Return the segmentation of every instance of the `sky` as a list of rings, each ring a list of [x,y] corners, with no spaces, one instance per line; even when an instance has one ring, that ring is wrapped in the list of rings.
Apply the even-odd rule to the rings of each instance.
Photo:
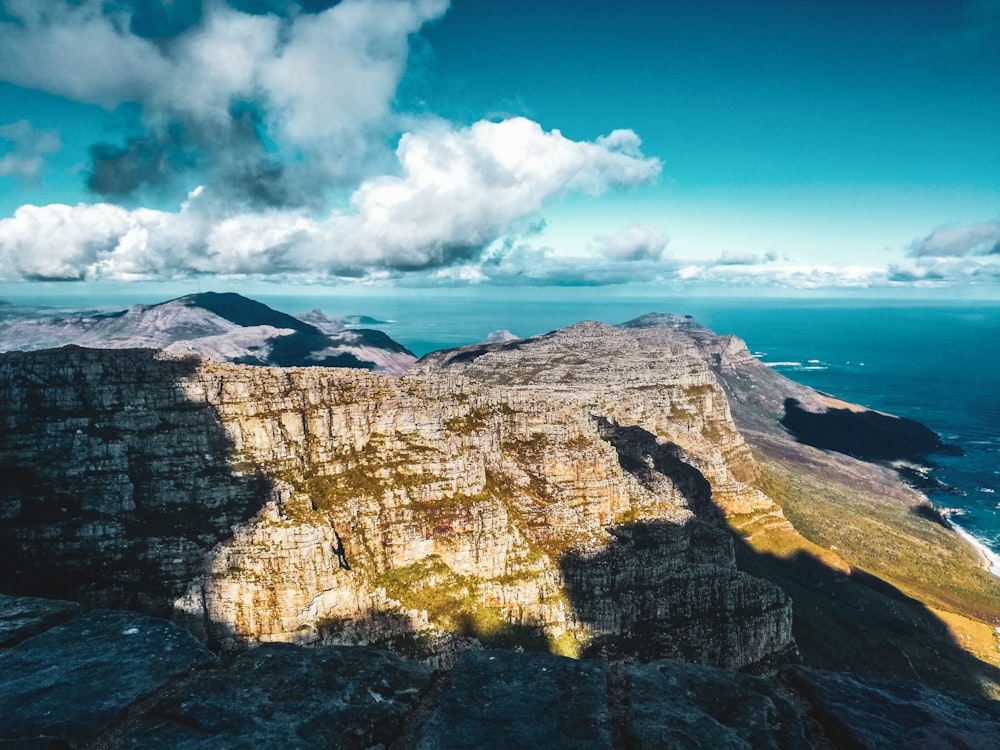
[[[47,289],[55,294],[139,283],[224,288],[247,284],[319,289],[458,289],[571,286],[749,293],[933,293],[956,298],[1000,296],[1000,0],[806,0],[596,1],[377,0],[0,0],[0,295]]]

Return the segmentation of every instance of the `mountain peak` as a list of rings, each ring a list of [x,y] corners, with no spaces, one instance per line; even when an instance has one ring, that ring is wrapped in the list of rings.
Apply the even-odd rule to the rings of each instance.
[[[290,315],[276,310],[262,303],[232,292],[219,293],[210,291],[181,297],[162,304],[180,303],[189,307],[198,307],[242,327],[263,326],[271,326],[275,328],[291,329],[302,333],[319,334],[319,330],[314,326]]]
[[[699,323],[690,315],[680,315],[665,313],[650,312],[620,324],[616,327],[627,329],[661,327],[665,327],[678,330],[707,332],[710,330]]]

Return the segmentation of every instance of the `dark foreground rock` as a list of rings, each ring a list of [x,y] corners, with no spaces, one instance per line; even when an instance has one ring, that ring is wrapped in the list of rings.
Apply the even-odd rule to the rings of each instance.
[[[783,676],[793,690],[813,706],[813,716],[825,725],[825,733],[836,741],[838,746],[869,748],[873,750],[895,750],[899,748],[966,748],[970,750],[994,750],[1000,747],[1000,703],[954,696],[914,682],[859,679],[850,675],[792,668]]]
[[[536,653],[468,651],[449,675],[378,650],[360,647],[264,644],[246,652],[224,667],[186,631],[166,621],[126,612],[92,611],[0,650],[0,748],[88,748],[95,750],[150,748],[383,748],[387,750],[444,750],[450,748],[528,748],[585,749],[625,747],[635,750],[673,748],[798,750],[812,748],[915,748],[992,750],[1000,747],[1000,703],[946,693],[915,683],[856,678],[849,675],[789,667],[771,679],[671,660],[624,666]],[[0,610],[45,610],[45,602],[26,602],[0,596]]]
[[[167,621],[129,612],[92,611],[0,652],[0,738],[13,747],[46,747],[62,745],[78,746],[98,736],[141,700],[153,695],[192,670],[215,665],[217,659],[187,631]]]
[[[802,720],[794,706],[768,681],[762,678],[672,661],[633,666],[627,671],[627,746],[645,748],[753,748],[757,750],[805,750],[813,746],[806,738]]]
[[[170,748],[185,749],[230,747],[343,749],[387,746],[401,731],[403,722],[431,683],[431,670],[418,663],[404,660],[382,651],[361,647],[318,647],[309,649],[287,644],[265,644],[241,655],[227,671],[202,672],[150,712],[143,722],[114,739],[114,748]]]
[[[522,654],[496,651],[476,652],[467,652],[452,672],[450,689],[442,695],[436,709],[421,731],[417,744],[418,750],[453,750],[488,747],[569,749],[574,748],[611,749],[611,718],[607,693],[607,666],[601,662],[580,661],[544,654]]]
[[[0,596],[0,648],[10,647],[32,636],[42,632],[78,614],[81,608],[77,603],[31,597]]]

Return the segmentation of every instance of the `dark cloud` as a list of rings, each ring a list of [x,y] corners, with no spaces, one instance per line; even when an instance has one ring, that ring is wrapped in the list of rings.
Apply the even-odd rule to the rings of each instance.
[[[942,272],[937,270],[931,269],[913,267],[891,266],[888,273],[888,281],[905,283],[935,281],[943,281],[948,277]]]
[[[320,13],[338,4],[341,0],[229,0],[229,5],[234,8],[245,13],[257,15],[273,14],[282,17],[301,11],[305,13]]]
[[[131,0],[125,4],[131,11],[130,31],[137,36],[152,39],[162,39],[175,37],[198,25],[202,18],[202,0]]]
[[[129,139],[122,145],[99,143],[90,147],[92,163],[88,178],[88,189],[105,199],[124,202],[178,186],[180,176],[200,174],[216,194],[224,196],[235,207],[294,207],[318,204],[322,191],[321,180],[307,168],[291,169],[273,159],[264,142],[265,131],[260,108],[252,103],[243,102],[233,107],[228,120],[210,126],[193,120],[185,124],[175,123],[166,128]]]
[[[948,226],[936,228],[926,237],[910,244],[909,255],[913,257],[955,257],[987,255],[1000,253],[1000,222],[985,222],[980,224]]]
[[[759,256],[753,253],[724,251],[715,262],[715,265],[722,266],[747,266],[758,265],[766,261]]]
[[[163,133],[129,139],[124,146],[106,143],[93,144],[89,149],[92,162],[86,185],[93,192],[107,199],[122,200],[134,196],[143,188],[171,183],[180,173],[194,164],[196,157],[177,137],[177,129]]]

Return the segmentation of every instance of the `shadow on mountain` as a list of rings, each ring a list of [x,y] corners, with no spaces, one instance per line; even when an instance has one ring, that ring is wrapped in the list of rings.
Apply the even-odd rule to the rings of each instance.
[[[653,492],[668,492],[675,488],[681,492],[691,510],[701,519],[717,524],[724,524],[724,516],[721,511],[712,501],[711,485],[700,471],[685,461],[680,447],[672,443],[661,443],[654,434],[638,426],[622,426],[602,416],[595,416],[594,420],[599,435],[615,449],[620,467],[634,477],[647,489]]]
[[[173,602],[203,575],[212,549],[233,537],[233,527],[257,515],[273,491],[266,477],[237,467],[234,447],[210,402],[188,396],[183,386],[197,371],[199,361],[159,357],[150,350],[97,351],[71,347],[43,352],[6,354],[0,360],[0,472],[0,592],[77,600],[89,605],[133,609],[170,616]],[[922,605],[881,579],[858,570],[846,576],[805,553],[786,558],[756,552],[739,538],[734,539],[711,500],[709,483],[676,446],[661,443],[648,431],[598,418],[599,433],[615,448],[622,468],[654,493],[680,491],[695,516],[683,524],[651,519],[612,527],[610,543],[594,554],[567,553],[559,561],[573,618],[589,624],[596,636],[585,655],[630,660],[672,658],[727,667],[757,668],[788,644],[786,628],[791,628],[806,665],[862,675],[915,679],[937,686],[975,694],[982,683],[1000,684],[1000,672],[959,648],[944,624]],[[403,615],[375,612],[356,619],[318,622],[320,641],[380,644],[405,655],[454,654],[471,644],[539,651],[551,647],[539,627],[506,623],[479,608],[451,613],[454,628],[448,643],[432,642]],[[238,639],[228,624],[204,623],[215,644]],[[795,623],[786,622],[792,597]]]
[[[667,658],[722,667],[755,669],[784,656],[790,645],[790,609],[786,595],[775,586],[737,571],[731,540],[720,511],[711,501],[711,486],[699,470],[684,461],[679,446],[658,442],[654,434],[635,426],[621,426],[605,418],[596,417],[599,434],[615,448],[621,467],[654,494],[680,491],[695,516],[680,524],[654,519],[609,527],[612,541],[596,554],[566,553],[559,562],[568,597],[577,618],[589,624],[595,635],[583,654],[590,657],[644,661]]]
[[[0,409],[5,428],[0,434],[0,518],[0,592],[67,599],[93,606],[130,609],[170,617],[173,602],[202,571],[207,554],[217,543],[232,537],[232,527],[258,513],[272,489],[268,480],[256,473],[241,474],[234,468],[234,448],[211,403],[186,396],[181,385],[197,371],[198,359],[159,358],[153,350],[102,351],[67,347],[43,352],[5,354],[0,363],[0,385],[5,393]]]
[[[812,555],[800,552],[788,557],[760,553],[736,536],[736,555],[740,569],[777,584],[791,597],[794,612],[793,631],[803,663],[810,667],[835,671],[845,671],[860,676],[914,680],[941,688],[993,698],[986,685],[1000,685],[1000,670],[980,660],[959,646],[945,624],[924,605],[885,581],[860,569],[854,569],[849,575],[831,568]]]
[[[320,621],[317,627],[320,642],[324,644],[343,645],[366,645],[390,651],[398,655],[422,661],[437,668],[450,668],[465,650],[481,648],[511,650],[522,652],[550,652],[552,646],[543,628],[502,622],[493,622],[487,626],[471,613],[460,613],[455,617],[457,626],[453,631],[432,633],[415,629],[408,616],[393,612],[371,611],[362,616],[353,618],[331,618]]]
[[[829,409],[821,414],[804,410],[796,399],[787,398],[784,403],[785,414],[780,422],[799,442],[818,448],[836,451],[867,460],[879,461],[909,458],[930,452],[951,451],[955,449],[944,445],[936,433],[920,423],[910,419],[892,416],[873,411],[856,411],[849,409]]]

